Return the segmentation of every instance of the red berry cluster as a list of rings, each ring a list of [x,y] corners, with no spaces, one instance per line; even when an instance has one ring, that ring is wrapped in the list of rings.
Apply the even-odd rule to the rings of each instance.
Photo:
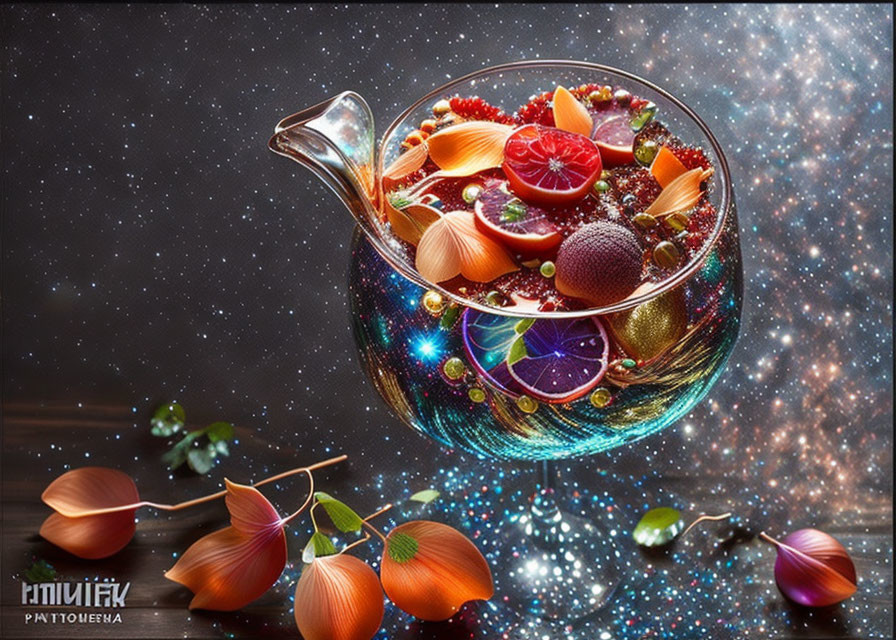
[[[465,98],[455,96],[449,100],[450,107],[452,112],[465,119],[493,121],[504,124],[513,124],[514,120],[512,116],[506,114],[500,109],[490,104],[481,98],[477,97]]]
[[[552,107],[549,104],[553,96],[553,92],[546,92],[534,97],[517,111],[516,118],[520,124],[526,124],[535,123],[547,126],[554,126],[555,124]]]

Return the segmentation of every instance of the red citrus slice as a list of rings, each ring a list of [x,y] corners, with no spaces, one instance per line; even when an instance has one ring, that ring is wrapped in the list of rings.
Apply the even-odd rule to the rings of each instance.
[[[582,199],[597,180],[602,170],[601,155],[593,141],[582,135],[536,124],[531,124],[518,128],[508,139],[504,148],[504,160],[502,167],[514,192],[525,201],[548,207],[564,206]]]
[[[476,224],[481,231],[514,251],[526,255],[540,254],[550,251],[559,245],[562,239],[558,229],[543,209],[527,204],[509,192],[506,181],[488,180],[485,185],[475,204]]]
[[[597,146],[600,150],[602,161],[608,168],[628,164],[634,162],[633,146],[635,134],[630,125],[630,119],[626,112],[620,112],[619,114],[609,117],[597,125],[592,136]]]

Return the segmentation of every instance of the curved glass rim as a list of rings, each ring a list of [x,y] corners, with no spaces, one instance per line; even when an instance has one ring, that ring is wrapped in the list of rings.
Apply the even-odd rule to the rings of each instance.
[[[706,123],[686,104],[660,87],[634,74],[606,65],[580,61],[556,59],[524,60],[487,67],[450,81],[427,93],[395,118],[380,140],[376,162],[376,190],[380,193],[386,142],[411,113],[425,103],[443,95],[454,87],[491,74],[530,68],[559,67],[586,69],[611,73],[648,88],[660,94],[678,108],[695,123],[708,140],[718,160],[722,191],[721,202],[715,226],[709,239],[686,266],[648,292],[636,297],[630,297],[611,305],[578,310],[544,312],[492,306],[478,302],[454,293],[435,283],[431,283],[393,257],[390,249],[363,224],[362,229],[384,259],[403,276],[415,283],[438,293],[462,306],[473,308],[480,312],[514,317],[545,318],[574,318],[610,314],[630,309],[653,299],[683,283],[698,270],[711,250],[718,241],[730,212],[732,200],[732,189],[728,163],[720,145]]]

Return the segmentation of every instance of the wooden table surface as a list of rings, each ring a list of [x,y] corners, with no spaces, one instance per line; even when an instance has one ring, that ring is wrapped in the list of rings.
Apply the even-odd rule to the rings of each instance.
[[[143,498],[176,501],[215,491],[224,474],[215,468],[206,479],[189,473],[175,474],[174,481],[153,454],[161,445],[147,430],[133,430],[133,409],[126,406],[87,406],[76,408],[13,404],[4,409],[2,638],[215,638],[298,637],[290,611],[297,563],[309,530],[301,525],[289,538],[291,562],[278,583],[261,598],[236,613],[188,612],[191,591],[162,577],[176,557],[196,539],[227,524],[226,512],[220,501],[177,513],[140,510],[137,532],[132,542],[114,557],[96,561],[80,560],[48,543],[36,533],[50,510],[40,500],[40,493],[56,475],[40,465],[56,461],[33,456],[36,441],[43,451],[60,449],[60,459],[69,454],[74,433],[91,443],[91,462],[129,468],[120,453],[138,447],[152,463],[130,466]],[[738,596],[731,625],[717,629],[712,638],[748,638],[762,629],[773,638],[851,638],[880,637],[892,609],[892,576],[879,552],[891,544],[890,504],[866,499],[857,501],[853,514],[825,527],[851,550],[861,581],[859,594],[843,605],[813,611],[787,603],[775,590],[770,569],[774,553],[743,531],[721,542],[708,533],[696,532],[692,548],[713,568],[720,583],[729,582]],[[74,624],[27,626],[24,614],[42,609],[20,606],[21,575],[38,558],[53,564],[59,581],[112,580],[132,583],[120,625]],[[430,640],[478,637],[475,624],[463,622],[419,624],[388,606],[385,628],[378,638]],[[687,475],[671,473],[648,480],[637,491],[667,498],[681,492],[708,511],[725,509],[726,498],[719,495],[712,479],[704,477],[699,490]],[[314,462],[299,450],[275,445],[256,436],[240,442],[247,459],[264,456],[269,462],[268,472],[248,471],[241,478],[239,465],[225,465],[233,479],[248,482],[294,465]],[[640,550],[631,546],[625,548],[632,572],[669,573],[685,584],[689,574],[677,556]],[[349,462],[318,473],[318,486],[345,496],[358,481]],[[272,499],[281,504],[303,499],[305,483],[298,479],[277,484]],[[751,526],[774,527],[775,515],[757,515]],[[617,513],[619,523],[629,527],[637,513]],[[375,564],[375,549],[361,549],[360,555]],[[576,481],[594,484],[594,477],[585,469]],[[613,463],[614,468],[627,465],[624,458]],[[131,431],[121,439],[108,435]],[[624,494],[624,487],[616,485],[616,493]],[[475,616],[476,604],[467,612]],[[619,507],[630,506],[620,498]]]

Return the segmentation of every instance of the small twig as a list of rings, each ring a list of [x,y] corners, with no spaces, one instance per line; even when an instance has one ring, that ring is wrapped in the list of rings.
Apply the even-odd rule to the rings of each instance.
[[[226,495],[227,489],[218,492],[183,502],[172,505],[143,501],[135,503],[81,512],[77,517],[97,515],[146,507],[169,511],[177,511],[217,499]],[[348,455],[342,455],[305,467],[301,467],[289,470],[262,480],[250,486],[259,487],[289,476],[301,473],[306,473],[311,477],[310,472],[317,469],[341,462],[347,459]]]
[[[780,542],[768,535],[763,531],[758,534],[758,537],[771,544],[777,547],[780,545]]]
[[[719,515],[715,516],[703,515],[699,517],[690,524],[682,533],[680,537],[682,537],[688,533],[694,526],[703,521],[717,521],[724,520],[731,517],[732,514],[729,512]]]
[[[342,554],[353,548],[368,541],[372,537],[368,533],[364,533],[364,537],[348,545],[341,550],[338,554]]]

